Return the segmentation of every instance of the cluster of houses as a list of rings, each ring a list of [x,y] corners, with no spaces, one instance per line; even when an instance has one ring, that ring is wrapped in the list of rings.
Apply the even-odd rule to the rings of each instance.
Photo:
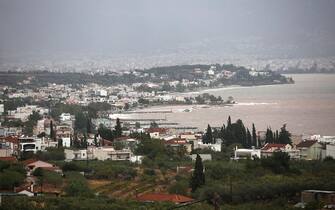
[[[259,158],[263,158],[272,156],[274,152],[284,152],[288,154],[291,159],[316,160],[321,160],[327,157],[335,158],[335,136],[326,136],[322,137],[319,135],[313,135],[306,139],[302,139],[299,141],[295,141],[290,144],[279,144],[269,143],[265,144],[262,148],[258,149],[254,148],[249,149],[241,148],[236,147],[234,151],[234,156],[235,157],[231,158],[235,160],[248,158],[252,159]]]

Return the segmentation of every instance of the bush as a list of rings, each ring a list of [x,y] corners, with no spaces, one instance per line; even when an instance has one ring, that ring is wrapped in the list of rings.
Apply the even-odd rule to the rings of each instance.
[[[144,172],[144,174],[151,176],[157,175],[156,174],[154,169],[145,169]]]
[[[65,158],[64,149],[62,148],[47,148],[47,150],[42,152],[40,151],[36,153],[37,159],[39,159],[45,161],[53,160],[56,161],[64,160]]]
[[[6,170],[0,173],[0,189],[11,190],[14,188],[12,187],[17,187],[21,184],[22,184],[25,178],[25,175],[20,173],[16,171],[8,170]]]
[[[168,193],[175,194],[188,195],[188,189],[189,185],[187,181],[179,181],[169,187],[168,191],[170,192]]]
[[[67,162],[69,163],[65,163],[62,167],[62,169],[64,172],[69,171],[81,171],[84,169],[76,164],[77,163],[71,162]]]
[[[93,192],[88,187],[86,179],[80,174],[76,172],[68,172],[70,173],[66,173],[67,182],[67,186],[65,187],[65,191],[68,196],[83,197],[91,197],[93,196]]]

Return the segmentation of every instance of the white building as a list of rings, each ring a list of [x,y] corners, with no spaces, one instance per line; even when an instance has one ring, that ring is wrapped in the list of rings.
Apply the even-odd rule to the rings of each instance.
[[[0,114],[1,116],[4,112],[4,104],[0,104]]]
[[[251,158],[249,159],[261,158],[261,151],[262,150],[253,148],[251,149],[247,149],[241,148],[240,150],[237,146],[234,151],[234,160],[243,159]]]
[[[66,149],[64,150],[65,156],[65,161],[80,160],[87,160],[88,158],[87,150],[85,149],[80,149],[76,150],[70,149]]]
[[[326,157],[329,156],[334,158],[335,160],[335,144],[327,144],[326,147]]]
[[[132,154],[130,150],[126,149],[120,150],[116,150],[112,147],[96,147],[92,146],[85,149],[65,149],[64,151],[65,155],[65,159],[66,161],[79,160],[102,160],[100,161],[109,160],[126,160],[136,162],[141,162],[142,158],[140,157],[131,158]]]

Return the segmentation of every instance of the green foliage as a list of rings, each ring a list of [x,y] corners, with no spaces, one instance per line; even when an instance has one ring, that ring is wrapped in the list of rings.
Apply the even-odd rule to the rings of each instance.
[[[135,153],[141,155],[146,155],[148,158],[153,159],[154,159],[160,155],[164,154],[165,152],[165,148],[164,144],[162,140],[147,138],[149,139],[145,139],[141,140],[136,149]]]
[[[115,136],[116,138],[122,136],[122,128],[121,123],[119,118],[116,119],[115,132]]]
[[[36,168],[33,172],[32,174],[33,176],[42,177],[44,174],[44,170],[41,168]]]
[[[286,124],[284,124],[281,129],[279,134],[278,141],[283,144],[291,144],[292,142],[291,137],[291,133],[286,130]]]
[[[86,133],[87,125],[88,117],[82,112],[77,112],[75,115],[75,129],[83,132],[85,131]]]
[[[151,176],[157,175],[156,174],[155,170],[151,169],[145,169],[144,172],[144,174]]]
[[[30,136],[33,135],[33,128],[37,123],[37,121],[41,119],[41,116],[36,112],[34,110],[30,116],[29,114],[28,121],[24,123],[23,131],[25,134]]]
[[[190,185],[192,192],[195,192],[197,189],[205,184],[205,176],[201,157],[197,153],[194,170],[192,176],[191,175]]]
[[[102,138],[108,140],[113,140],[114,138],[114,132],[113,134],[112,130],[109,129],[102,125],[100,125],[98,129],[98,133],[101,137]]]
[[[67,172],[65,176],[67,179],[67,186],[65,187],[65,191],[67,196],[82,197],[92,197],[93,195],[93,193],[88,186],[87,183],[86,179],[80,174],[76,172]]]
[[[290,161],[290,157],[287,153],[279,151],[280,152],[274,152],[272,156],[270,157],[261,159],[261,163],[263,167],[271,169],[274,173],[284,173],[288,171],[290,167],[289,163]]]
[[[82,171],[83,169],[83,167],[81,167],[77,164],[73,162],[65,162],[62,167],[62,169],[64,172],[71,171]]]
[[[89,117],[92,118],[96,118],[98,116],[98,112],[101,111],[109,111],[111,109],[111,105],[109,103],[105,102],[99,102],[95,103],[90,103],[87,108]]]
[[[51,171],[47,171],[45,170],[43,174],[44,182],[51,184],[55,186],[61,186],[63,182],[63,178],[62,178],[61,174],[60,174],[56,172]]]
[[[15,164],[2,161],[0,161],[0,189],[7,190],[12,190],[14,186],[15,187],[19,186],[24,180],[26,171],[25,171],[24,167],[20,164]]]
[[[21,184],[22,184],[25,178],[25,175],[17,171],[13,170],[5,170],[0,173],[0,189],[7,190],[11,190],[14,188],[12,187],[17,187]]]
[[[55,197],[39,196],[35,197],[15,196],[11,196],[7,197],[3,197],[3,204],[1,207],[2,210],[12,210],[16,209],[25,210],[34,210],[38,209],[45,210],[102,210],[108,210],[112,209],[118,210],[139,209],[156,210],[165,209],[169,209],[175,204],[169,203],[146,203],[128,200],[105,198],[107,197],[86,197],[82,198],[74,197]]]
[[[47,161],[52,160],[57,161],[66,159],[65,158],[64,149],[62,148],[47,148],[46,151],[38,151],[36,154],[37,158],[40,160]]]
[[[175,194],[188,195],[188,189],[189,185],[187,181],[185,180],[180,180],[182,181],[178,181],[170,186],[168,190],[170,192],[168,193]]]
[[[205,135],[203,137],[203,141],[202,139],[203,143],[207,144],[214,143],[216,142],[214,142],[213,133],[210,125],[208,125]]]

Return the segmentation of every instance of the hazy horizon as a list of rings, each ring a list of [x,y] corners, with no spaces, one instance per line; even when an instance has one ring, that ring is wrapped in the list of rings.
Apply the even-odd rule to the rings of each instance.
[[[38,55],[79,54],[88,55],[92,54],[111,55],[183,53],[187,54],[210,53],[221,55],[233,55],[242,54],[297,57],[322,56],[335,56],[335,1],[327,0],[316,1],[312,0],[299,0],[295,1],[285,0],[261,0],[257,1],[237,0],[214,0],[210,1],[178,0],[165,1],[149,0],[134,1],[126,0],[118,1],[94,0],[60,0],[56,1],[46,0],[0,0],[0,53],[1,57],[21,55],[32,56]]]

